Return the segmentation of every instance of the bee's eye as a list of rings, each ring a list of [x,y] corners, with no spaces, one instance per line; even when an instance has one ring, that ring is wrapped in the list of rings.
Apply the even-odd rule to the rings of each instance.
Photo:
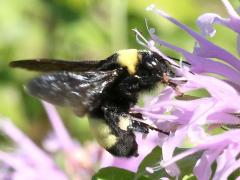
[[[156,58],[152,59],[146,62],[146,66],[150,69],[153,69],[157,67],[158,63],[156,59],[154,59]]]

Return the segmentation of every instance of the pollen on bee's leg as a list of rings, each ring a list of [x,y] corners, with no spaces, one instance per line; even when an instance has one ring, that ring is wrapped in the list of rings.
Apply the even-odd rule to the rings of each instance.
[[[168,75],[165,73],[163,73],[162,82],[168,85],[174,89],[178,97],[179,96],[183,96],[185,94],[181,92],[179,87],[178,84],[174,83],[175,82],[170,81]]]
[[[169,78],[166,73],[163,73],[163,77],[162,82],[168,84],[169,82]]]
[[[175,90],[175,91],[177,95],[178,96],[182,96],[180,97],[184,96],[184,93],[180,91],[180,89],[178,85],[177,85],[174,90]]]
[[[180,91],[180,89],[178,85],[177,84],[170,81],[168,83],[169,87],[170,86],[174,89],[178,97],[179,96],[184,96],[184,93]]]

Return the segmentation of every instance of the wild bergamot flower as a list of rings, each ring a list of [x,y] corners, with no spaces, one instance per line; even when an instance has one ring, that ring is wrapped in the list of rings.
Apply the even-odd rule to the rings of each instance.
[[[176,72],[187,82],[180,85],[181,92],[186,93],[192,90],[200,89],[204,89],[208,92],[208,96],[186,100],[180,100],[172,89],[167,87],[160,96],[155,98],[143,108],[136,107],[135,110],[144,114],[147,118],[152,120],[157,126],[163,130],[171,132],[170,136],[164,139],[162,146],[163,157],[159,164],[154,167],[147,167],[148,172],[153,172],[165,168],[166,172],[171,176],[180,176],[181,172],[175,163],[179,160],[192,155],[197,152],[202,152],[201,156],[195,163],[193,170],[193,174],[199,179],[225,179],[235,171],[240,168],[240,161],[239,157],[240,151],[240,129],[229,129],[226,131],[222,131],[215,135],[212,134],[213,130],[224,125],[237,127],[240,123],[239,113],[240,111],[240,98],[239,94],[240,76],[240,59],[229,52],[225,49],[207,40],[205,36],[213,37],[216,31],[213,27],[214,24],[220,24],[234,31],[237,35],[237,52],[240,52],[239,38],[240,32],[240,17],[227,0],[222,1],[228,12],[230,18],[223,18],[217,14],[209,13],[201,15],[197,20],[197,24],[201,31],[201,35],[154,6],[150,5],[147,10],[154,12],[170,21],[186,32],[196,40],[195,46],[192,53],[160,39],[155,33],[155,29],[148,28],[151,40],[147,41],[142,37],[143,41],[138,38],[141,36],[137,31],[138,40],[151,50],[158,52],[163,55],[153,44],[159,44],[180,53],[192,66],[187,66],[182,63],[180,68],[176,68]],[[181,147],[186,139],[191,142],[192,148],[174,156],[174,152],[177,147]],[[212,172],[212,166],[216,161],[216,170]],[[177,78],[171,80],[179,81]]]

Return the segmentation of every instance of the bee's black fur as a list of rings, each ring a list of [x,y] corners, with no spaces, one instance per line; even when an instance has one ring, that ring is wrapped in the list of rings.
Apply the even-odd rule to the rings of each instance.
[[[45,59],[14,61],[9,64],[13,67],[18,67],[46,72],[49,73],[33,79],[27,86],[27,89],[30,94],[54,104],[61,105],[66,105],[71,107],[77,115],[81,116],[88,113],[91,118],[95,118],[105,124],[107,131],[113,140],[113,144],[107,144],[106,148],[112,155],[126,157],[137,156],[137,151],[138,147],[135,136],[134,131],[144,133],[148,133],[149,129],[161,131],[146,124],[140,121],[142,119],[141,115],[131,114],[130,109],[137,103],[139,92],[146,91],[153,89],[159,82],[164,81],[164,76],[175,76],[169,65],[162,57],[155,53],[148,51],[127,50],[124,52],[118,52],[109,57],[104,60],[98,62],[96,61],[92,62],[88,61],[79,62],[75,61],[70,62],[57,60],[49,61]],[[135,60],[133,64],[129,63],[130,59],[122,59],[118,56],[124,54],[123,58],[128,58],[125,53],[137,52],[135,57],[130,54],[130,57]],[[103,139],[108,140],[108,134],[101,134]]]
[[[152,62],[154,57],[147,52],[142,52],[142,62],[139,63],[137,67],[137,73],[133,76],[129,75],[127,69],[123,69],[117,80],[109,87],[105,91],[102,97],[102,103],[98,108],[91,112],[91,116],[101,117],[106,120],[111,127],[115,135],[121,139],[121,140],[108,150],[112,154],[119,156],[124,156],[128,157],[133,155],[137,156],[137,148],[138,148],[133,131],[137,131],[141,132],[148,133],[148,127],[142,123],[135,123],[135,127],[133,127],[126,132],[120,129],[117,124],[120,116],[128,115],[130,108],[134,106],[137,103],[139,91],[140,92],[153,89],[163,78],[163,73],[169,74],[173,73],[169,67],[163,59],[161,58],[163,62],[159,63],[159,67],[160,68],[156,69],[149,64],[149,68],[146,68],[146,64]],[[116,63],[116,59],[117,54],[110,57],[110,61],[103,61],[101,67],[104,67],[104,70],[109,70],[113,68],[125,68],[120,66]],[[133,117],[129,116],[129,117],[134,123]]]

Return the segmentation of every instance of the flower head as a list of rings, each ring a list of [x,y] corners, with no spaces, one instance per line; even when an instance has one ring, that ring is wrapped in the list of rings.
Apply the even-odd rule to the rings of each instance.
[[[45,108],[49,117],[50,122],[53,128],[53,131],[43,143],[44,150],[39,147],[28,137],[21,131],[9,120],[5,119],[1,119],[0,124],[0,132],[10,138],[14,143],[16,147],[11,152],[0,151],[1,173],[2,179],[8,178],[9,179],[24,179],[28,180],[37,179],[53,179],[66,180],[70,177],[74,179],[84,178],[85,179],[89,179],[94,173],[101,156],[101,149],[96,144],[92,143],[88,145],[82,146],[71,138],[64,126],[58,114],[53,106],[47,103],[43,102]],[[56,155],[60,155],[63,160],[63,164],[56,164]]]
[[[160,95],[154,99],[143,108],[136,107],[135,110],[140,112],[153,121],[160,129],[171,131],[170,136],[163,142],[162,147],[163,158],[159,165],[152,168],[148,167],[147,170],[155,171],[164,168],[172,176],[180,176],[180,171],[175,163],[179,160],[200,151],[204,151],[202,155],[197,161],[193,170],[193,174],[200,179],[208,179],[212,177],[216,179],[223,177],[227,178],[230,174],[240,167],[239,160],[240,147],[239,140],[231,138],[240,136],[240,131],[231,129],[227,131],[220,131],[218,135],[212,135],[213,130],[224,125],[239,125],[240,121],[239,116],[235,115],[240,112],[240,98],[239,94],[240,76],[240,60],[235,56],[223,48],[207,40],[205,36],[213,36],[217,32],[212,26],[217,23],[225,26],[237,33],[237,50],[239,54],[240,17],[227,0],[222,0],[229,14],[229,18],[223,18],[219,15],[210,13],[200,16],[197,21],[197,24],[203,34],[199,34],[166,13],[158,9],[153,4],[146,9],[153,12],[170,21],[186,32],[196,40],[195,46],[192,53],[185,50],[160,39],[155,33],[154,28],[148,28],[151,39],[149,42],[144,39],[144,45],[153,51],[160,52],[153,44],[159,44],[180,53],[191,65],[190,67],[183,64],[175,71],[180,75],[188,82],[180,85],[181,91],[185,94],[192,90],[203,89],[207,91],[208,96],[187,99],[176,98],[176,93],[167,87]],[[182,147],[186,140],[192,143],[193,148],[174,156],[174,152],[177,147]],[[216,172],[212,172],[211,166],[215,161],[217,164]],[[215,76],[208,75],[215,74]]]

